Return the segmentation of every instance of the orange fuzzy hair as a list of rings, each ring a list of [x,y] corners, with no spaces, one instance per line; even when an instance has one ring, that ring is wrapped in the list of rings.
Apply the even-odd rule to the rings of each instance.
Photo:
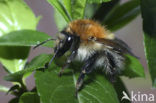
[[[88,40],[89,37],[93,37],[101,39],[103,38],[106,39],[114,39],[114,35],[111,33],[98,23],[92,20],[84,19],[80,19],[82,20],[76,20],[71,22],[65,30],[67,31],[65,32],[68,32],[72,34],[77,34],[75,35],[81,36],[79,37],[83,40]]]

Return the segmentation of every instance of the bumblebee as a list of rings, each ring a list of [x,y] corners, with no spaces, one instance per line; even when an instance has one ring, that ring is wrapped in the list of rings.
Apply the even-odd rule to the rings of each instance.
[[[103,68],[103,72],[104,70],[108,76],[109,75],[114,81],[114,79],[124,68],[125,62],[125,58],[126,60],[125,54],[129,54],[133,56],[135,56],[131,51],[128,45],[121,40],[115,37],[113,33],[112,33],[104,27],[99,23],[92,20],[86,19],[80,19],[82,20],[77,20],[70,22],[66,28],[60,32],[59,36],[56,40],[56,46],[54,51],[54,55],[52,59],[49,64],[52,62],[55,57],[58,58],[64,55],[67,51],[71,52],[70,56],[68,57],[66,63],[62,68],[59,74],[61,77],[61,75],[66,67],[67,68],[70,63],[75,60],[77,60],[84,63],[84,64],[81,69],[81,72],[77,81],[76,86],[76,94],[82,85],[86,74],[88,74],[95,70],[98,67]]]

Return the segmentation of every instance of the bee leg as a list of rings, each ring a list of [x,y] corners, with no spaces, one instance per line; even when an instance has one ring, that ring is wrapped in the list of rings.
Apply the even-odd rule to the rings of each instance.
[[[94,65],[97,58],[98,54],[96,54],[94,55],[87,60],[85,62],[84,67],[83,65],[82,70],[76,84],[76,90],[75,94],[77,97],[77,94],[83,83],[83,81],[85,77],[85,75],[91,73],[94,69],[93,65]]]
[[[112,70],[113,68],[111,68],[111,70],[110,79],[111,83],[115,83],[116,81],[117,74],[116,71]],[[116,68],[114,68],[114,69],[115,69]]]
[[[86,74],[88,74],[94,70],[92,69],[94,69],[92,64],[87,64],[86,64],[84,69],[83,67],[83,70],[81,72],[76,84],[76,89],[75,93],[76,97],[79,90],[83,84],[84,79]]]
[[[79,37],[75,36],[73,40],[73,42],[71,48],[71,54],[67,59],[66,63],[65,64],[62,68],[59,73],[59,76],[61,76],[65,68],[67,68],[72,61],[73,61],[77,54],[77,51],[79,47],[80,39]]]
[[[77,97],[78,92],[83,83],[84,78],[86,74],[87,73],[83,73],[86,71],[81,72],[81,73],[77,81],[76,86],[75,96]]]
[[[109,73],[110,80],[112,83],[116,82],[116,77],[118,73],[117,73],[115,61],[114,57],[109,53],[107,53],[107,57],[109,61],[110,65],[110,75]]]
[[[59,73],[59,76],[62,76],[62,74],[64,71],[69,65],[73,60],[75,57],[77,53],[77,49],[76,51],[73,51],[71,55],[68,57],[66,62],[61,69]]]

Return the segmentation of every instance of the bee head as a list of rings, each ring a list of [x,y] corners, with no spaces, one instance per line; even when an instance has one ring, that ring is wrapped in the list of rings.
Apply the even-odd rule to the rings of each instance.
[[[60,57],[60,56],[64,55],[64,53],[68,51],[71,47],[73,42],[73,38],[74,38],[71,34],[65,31],[61,31],[56,41],[56,44],[54,52],[56,53],[56,57]]]

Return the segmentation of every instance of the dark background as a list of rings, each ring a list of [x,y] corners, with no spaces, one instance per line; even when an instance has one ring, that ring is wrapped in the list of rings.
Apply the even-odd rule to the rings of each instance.
[[[140,91],[142,93],[152,93],[156,94],[156,90],[154,89],[152,89],[152,85],[150,77],[148,71],[144,53],[143,40],[142,23],[142,19],[140,15],[139,16],[126,26],[118,31],[114,32],[116,36],[124,41],[131,47],[134,54],[138,56],[145,69],[146,74],[146,78],[139,78],[131,79],[124,77],[121,78],[125,81],[125,84],[130,92],[132,90],[136,92]],[[52,6],[45,1],[47,0],[25,0],[27,3],[32,9],[35,12],[36,16],[42,16],[42,19],[41,19],[37,28],[38,30],[46,33],[52,36],[57,32],[57,30],[53,16],[53,10]],[[29,57],[29,61],[30,60],[35,56],[41,53],[51,53],[51,49],[50,49],[42,47],[40,48],[35,49],[37,50],[31,50]],[[4,85],[10,87],[11,84],[3,80],[3,76],[4,76],[7,74],[2,67],[1,63],[0,66],[0,85]],[[6,103],[14,96],[8,95],[7,95],[4,93],[0,92],[0,103]],[[27,82],[28,86],[29,90],[30,89],[34,86],[33,74],[32,76],[28,78]]]

